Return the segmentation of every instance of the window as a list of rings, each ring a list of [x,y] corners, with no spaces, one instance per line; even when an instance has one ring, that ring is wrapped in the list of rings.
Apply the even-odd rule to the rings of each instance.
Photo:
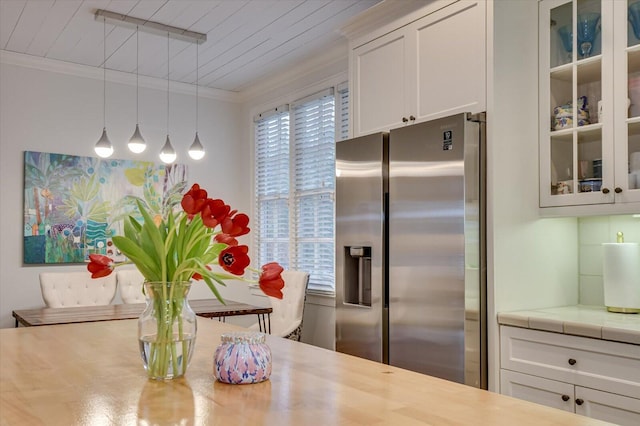
[[[289,106],[283,106],[255,117],[256,169],[256,189],[255,209],[258,220],[255,231],[255,249],[260,264],[275,260],[287,269],[305,270],[310,273],[309,288],[317,291],[334,292],[334,224],[335,146],[336,138],[343,139],[348,136],[348,92],[345,84],[336,90],[330,89],[294,102]]]
[[[255,173],[257,226],[257,251],[260,265],[276,260],[285,268],[289,268],[289,189],[289,113],[287,107],[280,107],[256,122],[256,169]]]

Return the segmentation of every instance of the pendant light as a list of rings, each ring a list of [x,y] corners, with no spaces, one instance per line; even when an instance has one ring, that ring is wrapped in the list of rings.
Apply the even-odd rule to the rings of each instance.
[[[170,55],[169,48],[170,34],[171,33],[167,32],[167,92],[167,134],[166,141],[159,155],[160,159],[165,163],[169,164],[175,161],[177,156],[175,151],[171,144],[169,136],[169,59]]]
[[[136,28],[136,127],[134,133],[128,142],[128,146],[131,152],[136,153],[142,153],[146,148],[146,143],[143,137],[140,132],[139,127],[139,30],[137,25]]]
[[[195,137],[194,141],[190,147],[188,152],[190,157],[195,160],[199,160],[203,158],[205,154],[204,149],[199,139],[198,132],[198,91],[199,77],[198,71],[199,62],[198,64],[199,50],[199,44],[200,43],[196,42],[196,116]]]
[[[103,16],[103,131],[101,136],[94,148],[97,155],[103,158],[106,158],[112,155],[114,150],[106,132],[106,20]]]

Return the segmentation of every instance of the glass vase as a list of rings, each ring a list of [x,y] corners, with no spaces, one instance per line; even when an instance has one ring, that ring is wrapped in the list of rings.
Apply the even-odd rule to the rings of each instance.
[[[144,286],[146,301],[146,306],[138,321],[138,337],[141,356],[149,378],[160,380],[166,380],[180,377],[185,374],[195,346],[197,326],[196,317],[188,302],[187,296],[191,282],[145,282]]]
[[[221,342],[214,353],[214,376],[223,383],[236,384],[243,384],[258,383],[269,379],[272,369],[272,357],[270,348],[266,343],[266,334],[258,332],[239,332],[222,333]]]

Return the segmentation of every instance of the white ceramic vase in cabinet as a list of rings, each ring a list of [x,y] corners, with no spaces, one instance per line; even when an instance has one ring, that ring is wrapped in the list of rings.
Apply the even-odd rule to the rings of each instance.
[[[359,136],[463,112],[478,113],[486,110],[486,2],[479,0],[461,0],[440,8],[431,5],[412,16],[397,23],[398,27],[384,34],[372,33],[371,38],[363,37],[351,41],[352,48],[350,59],[353,137]]]
[[[540,4],[539,22],[540,142],[540,204],[543,214],[596,214],[633,212],[640,209],[640,185],[636,185],[635,176],[630,169],[630,161],[635,151],[640,152],[640,118],[630,116],[637,108],[630,108],[629,102],[637,101],[632,89],[638,75],[637,115],[640,116],[640,41],[631,29],[627,12],[631,4],[639,0],[604,1],[598,0],[543,0]],[[640,153],[638,153],[638,165],[640,169]]]

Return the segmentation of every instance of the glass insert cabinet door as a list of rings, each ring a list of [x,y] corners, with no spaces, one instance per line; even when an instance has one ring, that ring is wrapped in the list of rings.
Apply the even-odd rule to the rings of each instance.
[[[640,0],[542,0],[540,4],[539,46],[540,76],[540,206],[545,207],[600,204],[614,204],[622,206],[640,202]]]
[[[613,2],[596,0],[545,0],[540,3],[539,47],[540,81],[540,207],[614,203],[614,143],[613,32]]]
[[[615,172],[615,186],[616,202],[640,202],[640,0],[614,1],[614,21],[622,24],[615,27],[614,40],[614,93],[620,94],[615,100],[614,110],[621,113],[616,112],[615,123],[615,159],[616,163]]]

